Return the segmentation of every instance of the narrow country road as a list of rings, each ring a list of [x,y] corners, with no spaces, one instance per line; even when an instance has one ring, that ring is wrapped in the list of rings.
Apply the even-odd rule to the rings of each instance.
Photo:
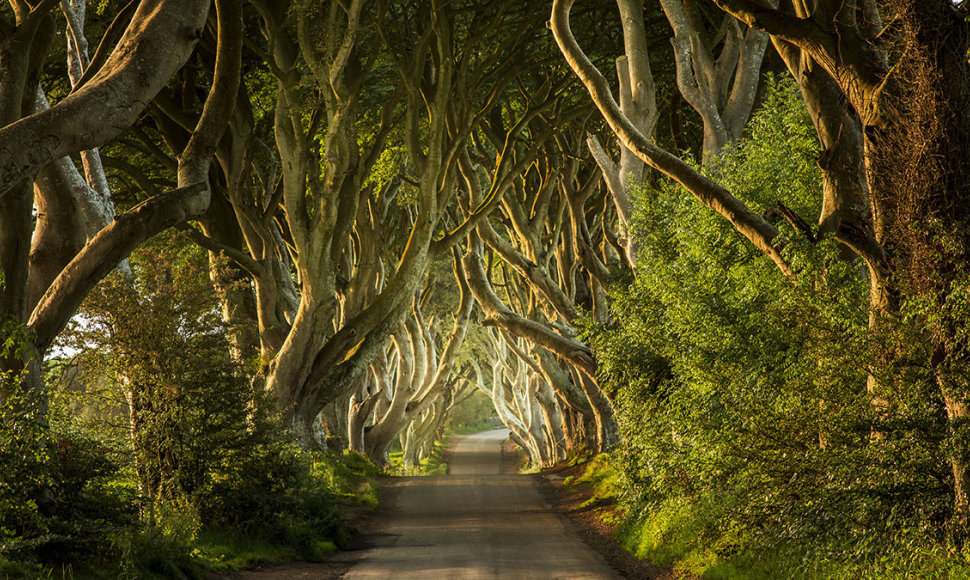
[[[509,434],[505,429],[454,438],[448,476],[401,478],[387,517],[373,541],[374,546],[363,553],[358,563],[341,578],[350,579],[519,579],[532,578],[589,579],[619,578],[619,574],[607,565],[604,559],[564,526],[559,517],[550,511],[529,475],[501,475],[501,444]]]

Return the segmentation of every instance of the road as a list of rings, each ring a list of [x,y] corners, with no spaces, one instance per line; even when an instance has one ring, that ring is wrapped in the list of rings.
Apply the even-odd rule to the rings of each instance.
[[[556,578],[573,580],[616,578],[621,577],[602,557],[565,526],[559,516],[549,510],[529,475],[501,475],[501,444],[508,434],[506,429],[453,438],[448,476],[401,478],[386,517],[373,542],[374,547],[364,552],[357,564],[341,577],[348,580],[367,579],[501,579]]]

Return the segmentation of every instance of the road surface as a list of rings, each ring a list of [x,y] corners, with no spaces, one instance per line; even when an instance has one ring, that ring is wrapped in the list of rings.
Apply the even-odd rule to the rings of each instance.
[[[348,580],[369,579],[525,579],[529,578],[600,579],[621,577],[605,560],[565,526],[559,516],[549,510],[529,475],[501,475],[501,445],[508,435],[506,429],[453,438],[448,476],[401,478],[386,517],[373,542],[374,547],[365,551],[356,565],[341,577]]]

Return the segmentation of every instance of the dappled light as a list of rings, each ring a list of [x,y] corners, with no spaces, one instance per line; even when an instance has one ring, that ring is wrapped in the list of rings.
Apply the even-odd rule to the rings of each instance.
[[[454,448],[447,476],[408,479],[394,483],[393,510],[375,541],[378,545],[365,553],[358,564],[343,577],[348,579],[367,578],[504,578],[527,577],[572,578],[609,578],[617,576],[598,554],[566,531],[560,519],[544,507],[542,498],[528,475],[500,474],[502,460],[501,443],[507,436],[508,430],[496,430],[462,438]]]
[[[10,0],[0,3],[0,578],[541,578],[682,577],[741,578],[970,578],[970,3],[952,0],[131,0]]]

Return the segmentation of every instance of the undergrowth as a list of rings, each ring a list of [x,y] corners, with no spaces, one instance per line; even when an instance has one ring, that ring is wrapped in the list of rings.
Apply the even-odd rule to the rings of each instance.
[[[250,523],[213,525],[204,521],[192,506],[155,505],[154,521],[140,520],[133,508],[134,489],[120,471],[111,482],[85,483],[81,492],[90,508],[84,511],[56,505],[42,506],[36,513],[34,526],[42,526],[39,531],[23,530],[16,536],[11,525],[0,539],[0,578],[205,578],[208,571],[227,571],[262,564],[271,564],[297,560],[317,561],[348,545],[349,536],[343,515],[350,506],[377,506],[379,469],[357,454],[309,453],[299,485],[290,485],[276,503],[275,513],[249,512]]]
[[[0,578],[68,577],[87,578],[199,578],[205,572],[294,559],[317,560],[348,544],[347,506],[376,506],[378,469],[360,455],[303,451],[265,391],[247,378],[246,369],[230,356],[230,329],[222,320],[207,277],[208,259],[196,249],[164,237],[131,255],[134,280],[114,274],[94,290],[82,306],[83,319],[62,336],[63,345],[78,353],[73,358],[45,360],[45,389],[26,389],[22,375],[0,373],[0,557]],[[4,330],[9,339],[0,345],[0,358],[18,353],[24,333]]]
[[[951,427],[937,384],[965,384],[965,364],[928,367],[925,362],[933,359],[920,308],[932,310],[933,305],[907,304],[905,315],[870,332],[867,271],[830,237],[810,240],[770,209],[779,197],[795,215],[819,216],[821,193],[817,138],[792,81],[768,82],[764,106],[752,119],[747,137],[702,168],[776,226],[796,279],[787,279],[724,221],[669,180],[642,187],[631,229],[638,239],[638,268],[633,282],[611,289],[611,324],[589,323],[582,334],[596,353],[598,382],[613,403],[621,439],[610,459],[589,464],[589,480],[610,481],[615,471],[622,517],[617,537],[631,552],[656,564],[709,578],[970,578],[970,551],[955,508],[951,455],[966,450],[966,442]],[[965,287],[952,285],[953,308],[965,311]]]
[[[568,488],[584,485],[592,494],[582,507],[594,509],[601,520],[615,528],[615,537],[620,545],[638,558],[672,570],[676,574],[684,574],[715,580],[798,578],[845,580],[861,578],[906,578],[935,579],[970,578],[970,551],[946,547],[912,530],[900,530],[894,533],[874,529],[856,545],[835,545],[822,542],[806,544],[783,543],[768,548],[752,545],[750,536],[742,527],[729,525],[731,511],[736,507],[734,498],[719,496],[676,497],[648,506],[632,504],[624,491],[622,469],[615,455],[602,454],[585,461],[580,474],[566,478],[562,484]]]
[[[403,451],[396,451],[389,453],[389,463],[388,472],[393,475],[412,476],[446,475],[448,471],[448,465],[446,461],[445,453],[448,446],[449,434],[434,442],[432,452],[419,460],[417,465],[409,466],[405,465]]]

